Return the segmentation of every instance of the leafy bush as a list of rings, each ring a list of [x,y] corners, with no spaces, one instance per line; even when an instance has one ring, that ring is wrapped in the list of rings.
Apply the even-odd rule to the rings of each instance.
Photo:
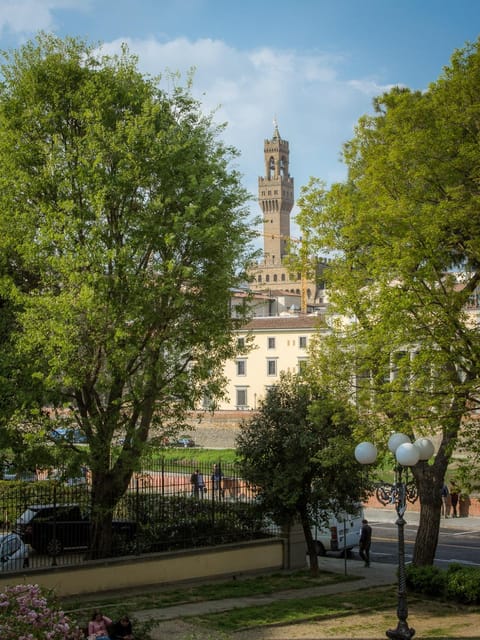
[[[26,584],[7,587],[0,594],[0,637],[4,640],[17,640],[21,639],[30,640],[75,640],[83,638],[83,633],[77,625],[59,609],[52,594],[42,589],[38,585]]]
[[[480,603],[480,570],[475,567],[470,567],[454,564],[449,567],[447,574],[445,597],[454,601],[466,604],[476,604]]]
[[[406,568],[406,579],[407,587],[413,591],[432,596],[443,596],[445,591],[446,576],[446,572],[435,566],[422,566],[418,567],[414,565],[408,565]]]
[[[136,552],[163,551],[199,547],[241,541],[264,536],[263,513],[252,503],[232,502],[220,500],[199,500],[189,496],[163,496],[159,493],[140,497],[131,496],[128,510],[131,516],[136,515],[140,524]]]
[[[473,567],[469,567],[454,563],[446,570],[442,570],[435,566],[426,566],[418,567],[409,564],[406,568],[406,585],[410,590],[432,596],[439,597],[464,604],[480,604],[480,569]]]

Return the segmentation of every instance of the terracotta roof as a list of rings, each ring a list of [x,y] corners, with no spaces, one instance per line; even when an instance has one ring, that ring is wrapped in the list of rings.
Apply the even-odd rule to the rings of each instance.
[[[243,327],[244,330],[281,329],[285,329],[320,328],[322,321],[322,316],[306,315],[300,316],[282,316],[255,318],[251,320],[248,324]]]
[[[242,298],[264,299],[270,299],[271,297],[266,293],[262,291],[257,292],[251,291],[249,292],[235,292],[232,297],[233,299],[239,298],[244,299]]]
[[[300,297],[301,293],[295,293],[290,291],[277,289],[253,289],[248,292],[235,292],[233,295],[234,298],[243,298],[248,296],[256,298],[262,297],[266,299],[270,299],[281,296],[285,296]]]

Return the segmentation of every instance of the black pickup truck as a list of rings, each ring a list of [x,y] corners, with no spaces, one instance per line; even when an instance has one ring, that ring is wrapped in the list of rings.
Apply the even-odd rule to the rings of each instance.
[[[63,549],[86,548],[90,547],[92,525],[87,513],[83,512],[78,504],[44,504],[40,505],[30,505],[16,521],[14,531],[19,534],[23,542],[28,544],[39,553],[47,553],[52,556],[61,553]],[[113,520],[112,525],[113,532],[117,538],[121,537],[125,540],[132,540],[136,532],[136,523],[132,521]]]

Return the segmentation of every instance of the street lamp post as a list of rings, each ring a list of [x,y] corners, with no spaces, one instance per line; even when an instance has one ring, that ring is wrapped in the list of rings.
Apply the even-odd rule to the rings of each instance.
[[[405,558],[404,529],[405,523],[404,516],[407,501],[414,503],[418,497],[417,489],[413,480],[408,481],[408,468],[413,466],[421,460],[428,460],[434,453],[434,445],[428,438],[420,438],[414,444],[406,434],[395,433],[389,438],[388,447],[394,456],[396,461],[394,469],[395,473],[394,484],[384,483],[377,490],[377,497],[382,504],[394,504],[397,513],[398,541],[398,595],[397,614],[398,622],[397,627],[386,632],[387,637],[393,640],[409,640],[415,635],[415,629],[409,627],[407,622],[408,612],[406,589]],[[362,442],[355,448],[355,457],[360,464],[371,464],[375,462],[377,455],[377,449],[375,445],[369,442]]]

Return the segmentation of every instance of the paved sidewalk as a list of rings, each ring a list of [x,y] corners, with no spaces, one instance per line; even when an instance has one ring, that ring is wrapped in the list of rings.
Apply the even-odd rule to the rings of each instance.
[[[440,525],[440,529],[447,528],[451,528],[467,530],[476,530],[480,531],[480,517],[476,516],[469,516],[454,518],[450,517],[441,519]],[[366,507],[364,511],[367,519],[373,523],[378,522],[388,522],[395,524],[397,517],[395,509],[391,507],[377,508],[370,508]],[[418,524],[420,515],[419,511],[409,510],[408,505],[404,515],[406,524]]]

